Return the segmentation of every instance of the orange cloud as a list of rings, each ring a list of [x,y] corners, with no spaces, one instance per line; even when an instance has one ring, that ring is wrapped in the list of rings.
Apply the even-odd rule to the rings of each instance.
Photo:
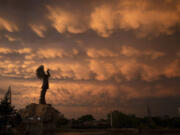
[[[63,57],[63,56],[65,52],[61,49],[40,49],[37,51],[37,55],[42,58],[52,58],[59,57]]]
[[[126,5],[126,7],[122,10],[119,11],[119,14],[121,17],[120,21],[119,19],[120,24],[120,28],[127,29],[132,29],[137,30],[138,28],[140,32],[139,35],[141,36],[145,36],[152,33],[156,35],[163,34],[168,34],[168,35],[173,33],[173,29],[170,29],[174,26],[177,26],[175,25],[180,23],[179,11],[178,13],[177,9],[173,10],[167,10],[169,9],[164,10],[160,10],[154,9],[148,10],[148,7],[151,6],[151,3],[144,1],[144,3],[141,2],[137,3],[139,2],[126,1],[122,6]],[[145,6],[142,5],[144,4]]]
[[[136,49],[129,46],[124,46],[126,45],[122,46],[121,50],[121,54],[127,56],[138,56],[142,54],[140,54],[141,52],[140,51]]]
[[[174,2],[163,1],[160,8],[156,8],[157,3],[154,1],[145,1],[133,0],[135,1],[127,0],[125,1],[121,0],[111,4],[109,3],[103,2],[100,4],[94,6],[93,10],[86,14],[81,14],[81,10],[72,12],[73,11],[68,11],[63,8],[56,6],[47,6],[49,13],[48,17],[51,22],[53,27],[60,33],[68,32],[76,34],[85,32],[90,29],[95,31],[102,37],[106,38],[116,31],[121,30],[126,31],[131,30],[136,32],[138,37],[143,37],[149,35],[153,35],[157,36],[161,34],[172,35],[177,29],[173,28],[179,26],[180,22],[180,18],[179,14],[180,12],[179,8],[180,3],[178,2],[172,3]],[[171,5],[172,9],[169,5]]]
[[[37,24],[30,24],[31,29],[40,37],[43,38],[45,37],[44,32],[46,32],[47,28],[43,25]]]
[[[97,31],[97,33],[103,37],[109,37],[110,33],[111,35],[116,26],[115,25],[115,15],[112,7],[111,7],[107,5],[103,5],[103,6],[95,8],[95,12],[94,10],[91,14],[91,19],[90,26],[93,30]]]
[[[6,54],[12,52],[11,49],[5,48],[0,48],[0,53]]]
[[[0,53],[5,54],[13,53],[26,54],[31,53],[32,50],[30,48],[16,49],[2,48],[0,48]]]
[[[20,39],[17,39],[9,35],[5,35],[6,38],[11,42],[13,42],[18,40]]]
[[[32,52],[32,49],[30,48],[25,48],[21,49],[16,49],[15,51],[20,54],[28,54]]]
[[[121,50],[121,54],[129,57],[134,57],[134,56],[138,57],[143,56],[150,56],[151,59],[156,59],[160,57],[165,56],[165,53],[163,52],[158,51],[154,50],[149,50],[151,49],[147,50],[139,50],[135,48],[128,46],[124,46],[126,45],[122,46]]]
[[[0,18],[0,29],[4,29],[10,32],[13,32],[18,30],[18,27],[14,24],[12,22],[8,21],[5,19],[1,17]]]
[[[53,48],[47,48],[43,49],[39,49],[36,53],[36,55],[40,58],[47,58],[45,59],[53,58],[51,59],[55,58],[60,57],[58,58],[67,57],[73,57],[77,55],[78,55],[78,50],[76,49],[67,50],[60,48],[57,49]]]
[[[164,73],[165,71],[165,75],[170,78],[173,77],[179,77],[180,75],[180,69],[179,71],[180,65],[180,61],[177,59],[175,60],[166,67]]]
[[[76,34],[80,33],[85,32],[87,28],[83,25],[83,21],[79,21],[82,20],[82,16],[78,15],[78,13],[73,13],[63,9],[62,8],[47,6],[47,7],[49,11],[48,19],[49,17],[49,19],[52,23],[52,25],[58,32],[63,33],[67,31],[68,32]]]
[[[133,80],[138,78],[143,80],[148,81],[156,80],[159,76],[164,75],[164,69],[142,62],[138,61],[136,57],[140,58],[145,56],[149,56],[151,61],[155,60],[159,57],[163,56],[164,53],[152,50],[142,51],[131,47],[127,47],[123,46],[119,54],[113,51],[105,49],[100,49],[90,48],[85,51],[89,57],[85,57],[80,61],[74,57],[78,54],[79,50],[73,49],[69,50],[48,48],[44,49],[39,49],[36,51],[29,48],[19,49],[0,49],[0,52],[6,54],[16,52],[14,53],[23,54],[24,59],[22,59],[20,63],[17,64],[11,61],[8,62],[9,64],[5,64],[3,60],[1,65],[4,69],[3,73],[7,75],[6,70],[7,67],[3,65],[7,65],[8,65],[9,73],[14,74],[14,69],[20,71],[24,74],[18,75],[26,78],[30,78],[33,77],[31,72],[35,71],[35,70],[40,60],[42,65],[43,64],[48,68],[52,70],[53,77],[57,79],[64,79],[66,78],[76,80],[85,80],[96,79],[100,81],[105,80],[109,80],[114,79],[118,82],[125,79],[128,80]],[[121,55],[127,56],[122,58]],[[103,58],[106,57],[107,59]],[[13,65],[10,64],[13,63]]]
[[[108,49],[104,49],[106,48],[102,49],[88,48],[86,52],[88,56],[93,58],[104,57],[114,57],[119,56],[119,54]]]

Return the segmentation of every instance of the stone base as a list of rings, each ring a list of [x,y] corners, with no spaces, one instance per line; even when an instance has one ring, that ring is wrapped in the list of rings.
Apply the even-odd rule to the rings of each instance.
[[[28,105],[24,108],[26,109],[19,110],[21,111],[19,112],[22,118],[28,120],[35,121],[37,121],[35,120],[40,121],[44,123],[50,123],[48,122],[53,123],[55,122],[60,118],[61,114],[61,113],[49,104],[38,104],[32,103]]]
[[[22,134],[38,135],[42,135],[47,134],[52,135],[56,128],[56,123],[59,118],[62,117],[62,114],[57,110],[49,104],[38,104],[32,103],[28,105],[25,108],[20,110],[19,112],[21,116],[23,121],[22,122],[23,129],[24,133]]]

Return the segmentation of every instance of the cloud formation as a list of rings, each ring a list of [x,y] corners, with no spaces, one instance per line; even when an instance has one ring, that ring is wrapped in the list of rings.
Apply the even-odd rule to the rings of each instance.
[[[109,37],[112,33],[119,30],[128,31],[135,31],[139,37],[144,37],[148,35],[158,36],[164,34],[170,35],[177,30],[175,27],[179,27],[180,22],[180,18],[179,13],[180,12],[179,7],[180,3],[177,1],[173,2],[165,1],[160,1],[163,3],[158,9],[156,5],[160,5],[161,4],[153,0],[151,1],[144,1],[140,0],[131,1],[129,0],[125,1],[122,0],[111,3],[111,4],[102,0],[101,4],[95,6],[89,14],[84,15],[80,9],[74,12],[70,11],[67,11],[60,7],[56,6],[47,6],[49,13],[49,18],[52,22],[53,27],[60,33],[64,33],[65,31],[76,34],[77,33],[81,33],[91,29],[97,32],[101,36],[105,38]]]
[[[44,25],[40,25],[39,23],[39,25],[35,24],[30,24],[31,29],[40,37],[43,38],[45,37],[44,32],[46,31],[46,27]]]
[[[12,84],[13,92],[13,102],[19,109],[32,102],[38,102],[39,95],[41,87],[41,82],[36,79],[35,73],[37,66],[44,64],[45,70],[49,68],[51,73],[50,84],[50,88],[47,93],[47,101],[64,113],[69,116],[75,112],[79,115],[87,113],[94,113],[99,112],[99,117],[115,109],[130,113],[143,114],[143,106],[147,103],[154,103],[155,109],[161,111],[161,109],[170,114],[176,114],[176,107],[180,104],[174,104],[173,102],[179,103],[179,87],[180,75],[179,71],[180,67],[179,27],[180,19],[179,15],[180,11],[180,5],[179,0],[147,0],[149,1],[141,0],[115,0],[110,2],[106,0],[89,0],[85,1],[81,0],[76,1],[72,0],[37,1],[19,0],[8,1],[2,0],[0,4],[0,97],[8,86]],[[163,108],[164,101],[167,106]]]
[[[13,32],[18,30],[18,27],[16,25],[9,21],[1,17],[0,18],[0,29],[4,30],[2,29],[4,29],[10,32]]]
[[[21,77],[26,76],[26,78],[32,78],[32,75],[39,63],[45,64],[48,68],[52,69],[53,78],[60,79],[83,80],[89,80],[94,79],[92,80],[102,81],[114,79],[115,81],[120,82],[123,80],[130,80],[128,81],[139,79],[146,81],[151,81],[158,80],[160,76],[173,77],[178,77],[179,75],[176,71],[178,68],[178,59],[174,62],[169,62],[163,67],[159,67],[155,65],[152,65],[146,61],[142,61],[141,59],[145,58],[149,61],[156,61],[161,58],[166,56],[164,52],[156,51],[151,49],[141,50],[128,46],[123,45],[120,49],[115,51],[106,49],[104,48],[100,49],[94,48],[89,48],[84,50],[84,56],[79,55],[83,51],[74,48],[70,50],[62,48],[57,49],[53,48],[34,49],[28,48],[18,49],[0,48],[0,55],[2,56],[2,60],[6,55],[6,58],[11,58],[6,61],[2,61],[1,64],[4,69],[4,73],[8,76],[10,75],[9,73],[15,74],[15,69],[17,73],[24,71],[22,75],[21,73]],[[12,55],[15,57],[12,59]],[[8,72],[6,70],[8,66]],[[77,59],[78,57],[82,60]],[[13,61],[18,63],[11,62]]]
[[[91,17],[91,25],[93,29],[99,33],[99,35],[104,36],[102,37],[107,37],[114,31],[118,29],[129,30],[133,30],[137,31],[139,36],[145,36],[151,34],[157,36],[161,34],[166,34],[170,35],[171,34],[176,30],[172,28],[175,27],[180,24],[179,7],[180,2],[176,2],[160,1],[163,2],[163,3],[159,9],[155,6],[160,4],[159,3],[155,1],[144,1],[140,0],[130,1],[131,0],[124,1],[120,0],[122,1],[119,1],[114,5],[107,4],[96,7],[94,12],[92,12]],[[174,8],[168,8],[169,3]]]
[[[131,31],[135,32],[137,36],[142,37],[152,36],[167,35],[172,35],[174,32],[179,31],[180,18],[179,14],[180,10],[180,2],[177,0],[172,1],[164,0],[157,1],[153,0],[146,1],[142,0],[133,0],[135,1],[127,0],[121,0],[110,2],[103,0],[98,2],[92,1],[87,1],[88,4],[77,2],[84,8],[75,8],[72,3],[68,5],[65,1],[60,2],[56,1],[52,2],[45,2],[38,8],[34,6],[34,11],[40,16],[28,16],[25,14],[31,14],[31,12],[26,12],[17,18],[13,17],[13,21],[9,21],[10,15],[8,14],[7,19],[0,16],[0,30],[6,30],[10,32],[14,32],[25,28],[30,26],[31,30],[36,33],[39,37],[43,38],[45,36],[44,33],[49,29],[53,27],[55,29],[61,34],[66,32],[74,34],[86,33],[90,30],[96,31],[99,36],[106,38],[110,36],[114,33],[121,31]],[[31,9],[27,1],[24,1],[25,7],[27,7],[27,11],[30,11]],[[21,13],[23,9],[22,7],[16,11]],[[17,25],[16,23],[20,23],[23,19],[24,24]],[[20,2],[16,2],[16,5],[20,4]],[[11,12],[8,7],[8,12],[12,13]],[[12,8],[17,9],[14,5]],[[83,10],[86,9],[86,12]],[[43,20],[43,22],[40,21]]]
[[[81,17],[77,11],[76,13],[70,12],[59,7],[55,7],[47,6],[47,7],[49,11],[49,13],[48,18],[52,21],[52,25],[57,31],[61,33],[68,32],[75,34],[82,33],[86,31],[86,27],[84,26],[83,25],[82,19],[83,21],[82,15]]]
[[[153,50],[139,50],[135,48],[128,46],[124,46],[126,45],[122,46],[121,50],[121,54],[125,56],[132,57],[148,56],[153,59],[156,59],[165,55],[165,53],[159,51]]]

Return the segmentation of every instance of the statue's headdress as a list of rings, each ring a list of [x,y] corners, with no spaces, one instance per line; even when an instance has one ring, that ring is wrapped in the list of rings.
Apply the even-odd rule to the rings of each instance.
[[[38,79],[42,80],[44,77],[45,76],[44,67],[43,65],[42,65],[38,67],[36,71],[36,75],[38,78]]]

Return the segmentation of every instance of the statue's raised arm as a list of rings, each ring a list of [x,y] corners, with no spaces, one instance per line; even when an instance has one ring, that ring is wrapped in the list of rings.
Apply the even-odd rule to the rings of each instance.
[[[52,76],[50,74],[50,69],[48,69],[47,72],[48,77]]]

